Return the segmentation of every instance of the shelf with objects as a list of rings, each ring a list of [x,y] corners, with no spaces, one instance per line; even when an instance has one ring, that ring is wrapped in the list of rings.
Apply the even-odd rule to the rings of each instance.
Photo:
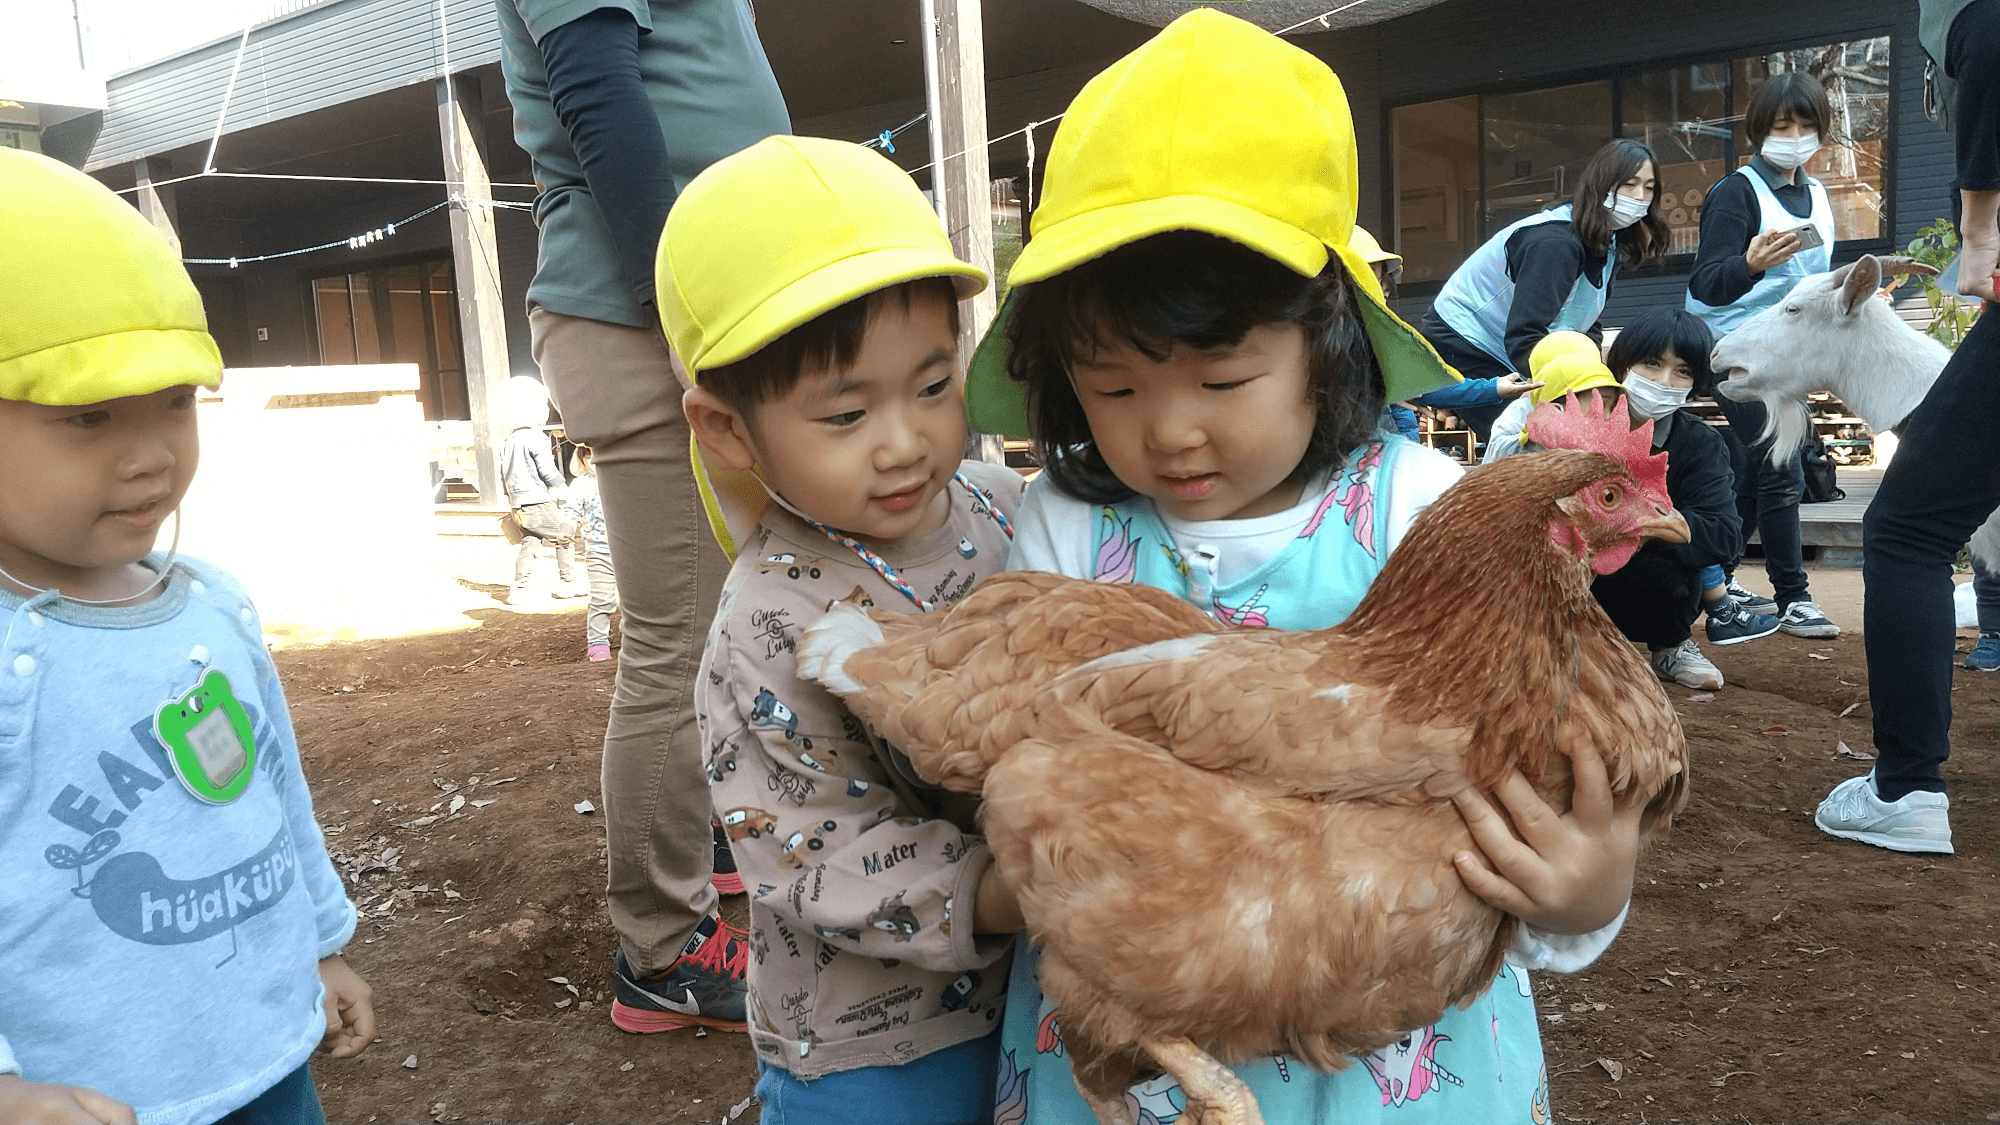
[[[1809,409],[1814,428],[1827,450],[1829,458],[1842,467],[1869,467],[1874,465],[1876,454],[1874,437],[1865,420],[1851,413],[1845,405],[1828,393],[1816,391],[1810,395]],[[1729,423],[1713,400],[1696,398],[1688,402],[1686,408],[1718,428],[1727,428]]]
[[[1461,463],[1470,466],[1479,464],[1479,454],[1476,435],[1458,416],[1449,410],[1412,404],[1417,416],[1422,444],[1445,453]]]

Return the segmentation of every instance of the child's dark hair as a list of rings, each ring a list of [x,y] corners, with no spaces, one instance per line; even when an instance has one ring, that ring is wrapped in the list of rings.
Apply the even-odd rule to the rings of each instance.
[[[1307,337],[1308,397],[1299,407],[1315,411],[1316,425],[1298,472],[1307,481],[1343,465],[1345,456],[1378,427],[1385,403],[1383,380],[1339,258],[1331,254],[1322,273],[1309,279],[1242,245],[1202,232],[1176,231],[1145,238],[1051,278],[1016,288],[1006,322],[1008,376],[1024,386],[1029,422],[1040,462],[1061,492],[1088,503],[1113,503],[1135,494],[1108,468],[1094,442],[1068,372],[1102,350],[1130,347],[1153,360],[1164,360],[1177,344],[1206,350],[1236,345],[1256,326],[1288,323],[1300,325]]]
[[[1688,365],[1696,395],[1711,396],[1717,381],[1710,363],[1710,355],[1714,347],[1714,337],[1707,325],[1697,317],[1683,309],[1662,308],[1644,314],[1621,330],[1609,348],[1605,366],[1622,382],[1633,364],[1659,358],[1669,350]]]
[[[1808,73],[1795,71],[1773,75],[1752,93],[1745,111],[1745,129],[1751,148],[1760,148],[1779,116],[1788,115],[1798,121],[1812,126],[1823,144],[1829,140],[1831,109],[1827,95],[1821,83]]]
[[[844,303],[796,327],[744,359],[699,373],[698,384],[715,394],[754,426],[755,410],[761,404],[789,393],[807,372],[826,372],[850,366],[859,354],[867,329],[888,301],[897,299],[906,310],[919,292],[932,292],[945,302],[954,337],[959,327],[957,296],[951,280],[943,277],[927,277],[892,285]]]
[[[1627,268],[1636,267],[1647,259],[1664,255],[1670,242],[1670,229],[1660,210],[1660,192],[1656,189],[1659,164],[1651,148],[1634,139],[1612,140],[1595,153],[1580,172],[1572,199],[1572,226],[1578,237],[1593,254],[1607,254],[1615,242],[1620,259]],[[1656,188],[1645,215],[1622,232],[1613,232],[1603,203],[1607,194],[1615,191],[1649,161],[1655,166]]]

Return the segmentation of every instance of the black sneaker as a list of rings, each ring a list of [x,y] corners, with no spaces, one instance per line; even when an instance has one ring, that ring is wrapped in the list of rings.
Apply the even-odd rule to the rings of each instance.
[[[711,914],[698,927],[680,956],[671,967],[653,976],[635,979],[621,950],[615,955],[613,1022],[619,1029],[634,1033],[653,1033],[697,1025],[735,1032],[747,1031],[745,974],[748,951],[747,936]]]
[[[1707,606],[1706,634],[1711,643],[1718,645],[1733,645],[1771,635],[1780,629],[1780,621],[1777,617],[1752,613],[1726,596]]]
[[[713,871],[710,882],[719,894],[736,895],[745,893],[745,887],[738,872],[726,835],[720,825],[712,823],[713,843]]]
[[[1731,578],[1726,584],[1726,595],[1740,606],[1754,614],[1771,615],[1778,615],[1779,607],[1773,599],[1749,591]]]

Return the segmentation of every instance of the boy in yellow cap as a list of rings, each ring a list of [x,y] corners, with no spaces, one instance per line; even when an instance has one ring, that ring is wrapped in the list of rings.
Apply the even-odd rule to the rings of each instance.
[[[1493,424],[1481,463],[1488,463],[1533,447],[1522,434],[1529,414],[1542,403],[1562,401],[1567,394],[1576,393],[1580,400],[1594,388],[1606,402],[1622,393],[1622,386],[1602,361],[1598,343],[1582,332],[1558,331],[1547,334],[1530,353],[1528,368],[1536,389],[1510,403]]]
[[[1353,128],[1340,82],[1320,60],[1247,23],[1212,9],[1194,9],[1089,82],[1069,107],[1052,146],[1032,237],[1015,264],[1003,323],[981,343],[967,391],[978,427],[1032,437],[1045,467],[1022,503],[1009,566],[1164,588],[1227,624],[1292,629],[1332,627],[1352,612],[1419,512],[1461,475],[1451,459],[1380,429],[1384,404],[1453,384],[1456,377],[1414,330],[1391,312],[1352,234],[1359,180]],[[1119,1125],[1186,1114],[1240,1122],[1245,1085],[1270,1123],[1548,1121],[1541,1048],[1524,969],[1574,970],[1590,963],[1618,931],[1632,882],[1637,823],[1579,825],[1556,810],[1523,805],[1512,812],[1564,821],[1575,835],[1549,844],[1528,867],[1549,873],[1548,898],[1524,895],[1465,854],[1458,868],[1468,887],[1526,921],[1506,965],[1483,995],[1333,1075],[1287,1057],[1240,1062],[1199,1091],[1133,1071],[1130,1058],[1096,1056],[1088,1040],[1064,1038],[1063,1018],[1039,987],[1032,947],[1017,948],[1004,1021],[998,1118],[1047,1125]],[[1132,919],[1153,941],[1183,925],[1171,916]],[[1187,902],[1190,914],[1227,906]],[[1273,877],[1314,879],[1305,869]]]
[[[282,691],[246,593],[221,569],[152,549],[161,526],[177,509],[196,469],[195,388],[219,386],[222,365],[192,282],[172,251],[133,209],[89,177],[38,155],[0,149],[0,481],[0,758],[9,763],[0,780],[0,965],[0,1121],[82,1121],[193,1125],[242,1111],[246,1122],[321,1120],[306,1060],[316,1046],[351,1057],[374,1038],[370,990],[339,957],[356,920],[316,825]]]
[[[877,153],[841,141],[774,136],[714,164],[692,181],[669,216],[658,252],[658,293],[666,334],[695,382],[683,400],[717,537],[735,558],[710,634],[696,696],[713,798],[750,897],[749,1031],[758,1056],[764,1122],[956,1123],[988,1117],[1012,933],[1020,924],[974,825],[975,800],[924,785],[894,751],[864,729],[826,689],[797,678],[795,640],[835,600],[916,613],[949,605],[1004,565],[1022,479],[1006,467],[962,460],[966,431],[956,347],[957,300],[984,288],[982,272],[955,259],[939,221],[909,177]]]

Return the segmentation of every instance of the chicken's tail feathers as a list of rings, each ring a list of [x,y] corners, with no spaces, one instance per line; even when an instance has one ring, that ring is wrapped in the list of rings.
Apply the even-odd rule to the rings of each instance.
[[[818,682],[838,696],[846,698],[864,691],[864,686],[845,672],[846,661],[859,652],[884,643],[882,626],[856,604],[836,601],[820,619],[805,630],[796,649],[796,665],[799,676]]]

